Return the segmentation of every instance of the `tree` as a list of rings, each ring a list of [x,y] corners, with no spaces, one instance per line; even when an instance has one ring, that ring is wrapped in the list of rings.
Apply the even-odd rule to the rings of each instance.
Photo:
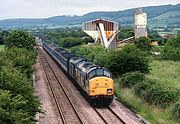
[[[32,35],[31,36],[28,32],[20,31],[14,31],[10,32],[7,36],[6,38],[5,36],[5,43],[7,48],[16,47],[21,48],[25,48],[29,50],[33,50],[35,45],[36,45],[35,39],[34,39]]]
[[[109,69],[113,74],[117,75],[121,75],[128,72],[141,71],[139,72],[145,73],[149,72],[150,68],[149,67],[150,60],[144,56],[144,53],[136,47],[132,45],[126,45],[126,46],[121,49],[122,50],[113,51],[109,54],[112,56],[109,56],[108,60],[105,65],[105,67]]]
[[[24,99],[22,95],[18,94],[19,95],[14,95],[9,92],[11,91],[4,90],[0,90],[0,123],[3,124],[3,123],[6,124],[22,124],[31,122],[31,120],[29,116],[27,111],[23,109],[26,104],[27,104],[27,100]]]
[[[133,28],[122,28],[118,34],[119,39],[121,40],[134,36],[134,33]]]
[[[68,38],[63,38],[61,42],[60,41],[60,46],[67,48],[68,48],[79,45],[83,44],[83,40],[81,38],[71,37],[66,37]]]
[[[149,39],[145,37],[141,37],[135,40],[135,45],[140,49],[144,51],[148,51],[152,49],[150,48],[152,48],[150,39]]]

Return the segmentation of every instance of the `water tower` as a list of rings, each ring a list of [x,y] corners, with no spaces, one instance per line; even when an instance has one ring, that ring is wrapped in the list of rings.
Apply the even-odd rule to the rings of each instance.
[[[142,9],[140,9],[135,13],[134,17],[134,21],[135,23],[134,24],[135,28],[134,26],[135,39],[139,38],[140,37],[147,37],[148,33],[147,35],[147,14],[145,12],[144,13]]]
[[[82,30],[94,39],[95,43],[99,42],[106,48],[117,48],[118,36],[117,38],[118,30],[118,24],[117,22],[101,19],[95,19],[97,20],[93,20],[85,22],[82,25]]]

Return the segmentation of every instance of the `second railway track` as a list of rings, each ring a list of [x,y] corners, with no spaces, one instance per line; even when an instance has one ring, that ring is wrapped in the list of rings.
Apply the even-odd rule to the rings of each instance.
[[[41,51],[40,57],[43,68],[44,68],[47,79],[49,85],[55,101],[58,108],[59,115],[61,116],[62,122],[64,124],[73,124],[71,123],[78,124],[83,124],[83,122],[80,117],[78,113],[71,100],[67,94],[60,80],[59,80],[54,72],[51,67],[49,63],[44,56],[42,52]]]

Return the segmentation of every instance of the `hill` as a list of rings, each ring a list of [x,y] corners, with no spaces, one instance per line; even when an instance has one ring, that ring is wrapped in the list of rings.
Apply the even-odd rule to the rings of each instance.
[[[108,19],[113,20],[119,22],[121,26],[128,26],[133,24],[133,18],[134,12],[138,9],[136,8],[132,9],[130,9],[121,11],[101,12],[93,12],[86,14],[82,16],[57,16],[44,19],[13,19],[1,20],[0,23],[0,28],[14,28],[12,27],[19,28],[23,28],[42,27],[52,27],[61,26],[80,25],[82,22],[98,18]],[[145,12],[148,13],[148,17],[149,25],[150,27],[159,26],[180,26],[180,4],[176,4],[178,5],[168,5],[158,6],[142,7]]]

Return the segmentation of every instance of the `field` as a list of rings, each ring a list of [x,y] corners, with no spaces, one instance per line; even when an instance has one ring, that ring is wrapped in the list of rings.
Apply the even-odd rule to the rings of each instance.
[[[167,25],[176,23],[180,21],[179,17],[180,15],[179,11],[170,11],[168,12],[167,12],[159,16],[152,18],[148,20],[149,22],[148,23],[152,26],[150,27],[163,26],[167,26]]]
[[[120,99],[122,101],[127,105],[143,116],[147,119],[154,124],[174,124],[179,123],[173,120],[175,120],[171,112],[172,112],[172,110],[173,104],[165,109],[160,108],[150,105],[141,99],[140,97],[136,96],[133,89],[125,89],[121,87],[120,86],[120,90],[116,85],[116,94]],[[152,67],[151,73],[146,76],[150,78],[151,79],[156,79],[158,83],[162,83],[169,86],[180,89],[180,62],[168,61],[161,61],[153,60],[151,64],[151,69]]]

